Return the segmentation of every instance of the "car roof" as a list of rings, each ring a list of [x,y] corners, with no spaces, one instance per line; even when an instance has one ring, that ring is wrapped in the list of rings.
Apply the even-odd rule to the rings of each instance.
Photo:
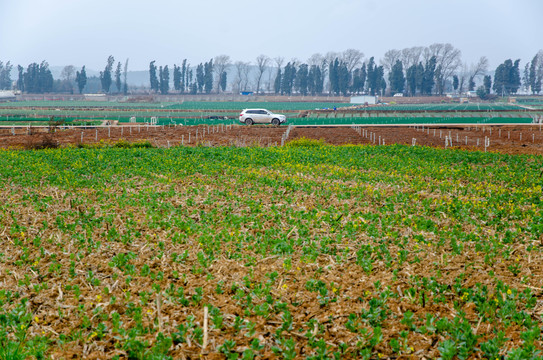
[[[249,109],[245,109],[242,111],[255,110],[262,110],[269,111],[269,110],[261,108],[247,108]]]

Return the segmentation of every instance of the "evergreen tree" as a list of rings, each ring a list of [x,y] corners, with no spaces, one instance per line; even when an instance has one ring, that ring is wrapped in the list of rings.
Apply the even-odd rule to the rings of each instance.
[[[157,68],[155,64],[155,60],[152,60],[149,65],[150,83],[150,87],[152,91],[157,92],[158,92],[159,88],[159,79],[158,81],[156,70],[157,72]]]
[[[205,81],[204,66],[201,62],[197,67],[196,70],[196,78],[197,88],[199,93],[203,93],[202,92],[204,88]]]
[[[281,68],[279,68],[274,82],[274,93],[276,94],[281,93],[281,95],[283,94],[281,80],[282,82],[282,75]]]
[[[389,75],[389,81],[392,94],[399,93],[403,93],[405,86],[405,77],[403,71],[403,65],[401,61],[397,60],[393,66]]]
[[[383,95],[386,89],[387,85],[384,75],[384,66],[380,66],[375,68],[374,73],[376,86],[376,90],[375,93]]]
[[[360,83],[360,70],[361,69],[357,68],[353,70],[352,75],[351,93],[359,93]]]
[[[377,78],[375,68],[374,57],[370,57],[367,67],[367,88],[368,92],[372,95],[375,95],[377,90]]]
[[[360,91],[364,91],[365,84],[367,79],[367,72],[366,65],[365,62],[362,66],[360,73]]]
[[[81,94],[87,82],[87,77],[85,67],[84,65],[81,70],[81,72],[76,72],[76,81],[78,88],[80,94]]]
[[[173,74],[173,82],[174,88],[176,91],[180,91],[181,87],[181,69],[175,64],[174,63]]]
[[[308,77],[307,90],[309,94],[314,95],[316,94],[316,72],[317,66],[315,65],[310,65],[308,73]]]
[[[307,64],[301,64],[298,69],[296,76],[295,82],[295,86],[300,94],[304,95],[305,97],[308,93],[309,73]]]
[[[39,93],[39,87],[38,68],[38,64],[36,63],[32,63],[30,64],[29,64],[26,71],[23,75],[24,87],[27,93]]]
[[[484,100],[487,98],[488,94],[484,86],[479,86],[476,91],[477,96],[481,99]]]
[[[415,96],[417,91],[417,65],[414,64],[407,69],[406,73],[406,77],[407,89],[410,96]]]
[[[227,82],[227,73],[228,72],[224,71],[221,73],[220,80],[220,86],[222,91],[224,92],[226,90]]]
[[[315,92],[318,94],[322,94],[324,89],[324,77],[321,68],[317,66],[316,70],[315,71]]]
[[[506,68],[506,64],[504,63],[505,64],[500,64],[496,69],[495,71],[494,78],[493,90],[498,94],[505,95],[507,91],[507,85],[506,87],[507,82],[506,75],[507,70]]]
[[[213,85],[213,59],[210,60],[210,61],[204,64],[204,85],[205,93],[208,94],[212,91]]]
[[[330,62],[329,67],[329,76],[330,88],[333,93],[337,95],[338,95],[340,91],[339,84],[339,59],[335,57],[335,60]]]
[[[183,93],[188,85],[189,83],[188,78],[188,74],[187,59],[184,59],[182,63],[181,70],[181,78],[180,89],[181,93]]]
[[[341,61],[337,69],[338,83],[338,89],[341,94],[343,94],[343,96],[347,96],[349,92],[350,85],[351,79],[351,75],[349,71],[345,62]]]
[[[18,76],[17,85],[17,89],[23,92],[25,91],[24,86],[24,69],[22,66],[18,65]]]
[[[416,88],[418,92],[418,93],[422,94],[423,93],[424,85],[424,78],[425,70],[423,65],[420,61],[416,69],[416,77],[415,75],[416,81]]]
[[[285,67],[281,83],[282,89],[282,93],[284,93],[288,95],[291,95],[293,90],[294,82],[296,75],[296,69],[294,65],[289,62]]]
[[[114,57],[109,55],[106,66],[103,72],[100,72],[100,79],[102,88],[102,92],[109,93],[112,81],[112,73],[111,75],[113,65],[114,63]]]
[[[453,75],[453,88],[455,92],[458,90],[459,84],[459,79],[457,75]]]
[[[27,93],[42,93],[51,92],[53,89],[53,84],[54,82],[52,74],[48,67],[49,66],[47,62],[43,61],[40,65],[33,63],[28,66],[27,71],[23,75],[23,85]]]
[[[444,84],[443,77],[443,73],[442,66],[438,65],[436,68],[434,75],[435,83],[434,81],[435,89],[435,93],[442,95],[444,91],[443,88]]]
[[[488,95],[490,94],[492,82],[491,77],[490,75],[485,75],[483,79],[483,85],[486,95]]]
[[[496,68],[494,76],[494,82],[493,89],[497,94],[501,94],[503,96],[516,93],[519,88],[521,83],[520,78],[520,70],[519,68],[520,60],[517,60],[513,63],[512,59],[507,59],[501,64]]]
[[[422,81],[422,94],[431,95],[435,83],[436,57],[432,56],[426,63],[423,74]]]
[[[169,90],[169,72],[168,65],[166,65],[163,69],[161,65],[159,69],[160,79],[160,91],[162,95],[168,94]]]
[[[475,87],[475,82],[473,77],[470,77],[468,83],[468,91],[474,91]]]
[[[46,61],[42,61],[42,62],[39,67],[39,84],[40,93],[43,93],[52,92],[53,88],[53,84],[54,80],[48,64]]]
[[[197,94],[198,88],[198,86],[196,82],[193,82],[190,86],[190,92],[192,95]]]
[[[514,63],[513,67],[510,74],[510,92],[514,94],[517,92],[521,85],[520,68],[519,70],[520,63],[520,59],[517,59]]]
[[[122,91],[121,72],[121,64],[122,63],[118,62],[117,67],[115,73],[115,82],[117,90],[120,93]]]
[[[9,60],[4,66],[0,60],[0,90],[11,89],[12,87],[11,73],[13,66]]]
[[[192,90],[191,86],[193,83],[194,73],[192,69],[190,67],[188,64],[186,74],[187,72],[186,81],[186,89],[192,92]]]
[[[539,59],[538,55],[536,54],[532,60],[529,67],[527,82],[530,88],[531,88],[532,94],[538,94],[541,90],[541,81],[540,77],[538,80],[537,71]]]

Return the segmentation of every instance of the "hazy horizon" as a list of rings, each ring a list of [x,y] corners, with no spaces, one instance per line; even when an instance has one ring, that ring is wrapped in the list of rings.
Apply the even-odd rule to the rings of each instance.
[[[261,53],[273,58],[281,55],[287,61],[294,58],[304,62],[314,53],[339,52],[351,48],[363,51],[366,59],[373,55],[378,63],[387,50],[430,45],[434,43],[450,43],[462,52],[462,61],[473,64],[482,56],[488,56],[491,70],[506,59],[520,59],[524,65],[543,47],[543,26],[540,19],[543,12],[543,2],[536,0],[521,0],[513,2],[505,0],[482,0],[475,2],[467,0],[410,0],[339,0],[334,3],[320,0],[278,1],[272,4],[241,0],[226,2],[218,0],[186,4],[174,1],[160,0],[151,5],[147,2],[122,0],[111,2],[100,0],[49,0],[46,6],[31,0],[3,0],[0,6],[0,61],[26,66],[30,63],[45,60],[52,66],[72,65],[97,70],[103,69],[110,54],[123,64],[128,57],[130,71],[148,70],[149,61],[156,60],[157,65],[180,64],[185,57],[193,65],[225,53],[233,60],[252,61]]]

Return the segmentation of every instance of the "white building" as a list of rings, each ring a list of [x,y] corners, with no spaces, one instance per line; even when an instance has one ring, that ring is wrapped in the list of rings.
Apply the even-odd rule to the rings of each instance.
[[[372,105],[377,104],[377,96],[363,95],[361,96],[357,96],[351,97],[350,103],[353,104],[366,104]]]
[[[8,90],[0,90],[0,101],[9,101],[14,100],[16,99],[14,91]]]

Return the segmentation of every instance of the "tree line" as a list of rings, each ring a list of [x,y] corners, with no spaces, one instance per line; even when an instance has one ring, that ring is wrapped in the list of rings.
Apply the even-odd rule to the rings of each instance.
[[[240,61],[232,62],[229,56],[221,55],[193,66],[185,59],[171,68],[167,65],[158,65],[152,60],[149,65],[150,92],[165,94],[205,94],[226,92],[229,78],[232,92],[252,91],[258,93],[264,92],[285,95],[314,95],[329,94],[346,96],[359,94],[388,95],[399,93],[410,96],[441,95],[452,92],[461,94],[467,91],[476,91],[480,97],[488,97],[492,93],[503,96],[517,93],[522,86],[527,93],[540,94],[543,77],[543,50],[539,51],[521,70],[520,59],[508,59],[498,65],[493,72],[489,70],[488,59],[483,56],[473,65],[461,61],[461,51],[450,44],[435,43],[427,47],[416,47],[387,51],[378,63],[373,56],[366,59],[360,50],[349,49],[340,53],[313,54],[305,63],[294,58],[284,65],[284,57],[271,58],[265,55],[258,56],[254,63]],[[64,67],[60,79],[53,79],[47,62],[29,64],[26,68],[17,65],[18,77],[14,83],[11,78],[13,64],[0,62],[0,89],[17,89],[27,93],[74,92],[76,87],[79,93],[91,90],[107,93],[127,94],[129,90],[127,82],[128,60],[123,65],[110,55],[104,68],[97,77],[87,77],[85,66],[77,71],[71,65]]]

